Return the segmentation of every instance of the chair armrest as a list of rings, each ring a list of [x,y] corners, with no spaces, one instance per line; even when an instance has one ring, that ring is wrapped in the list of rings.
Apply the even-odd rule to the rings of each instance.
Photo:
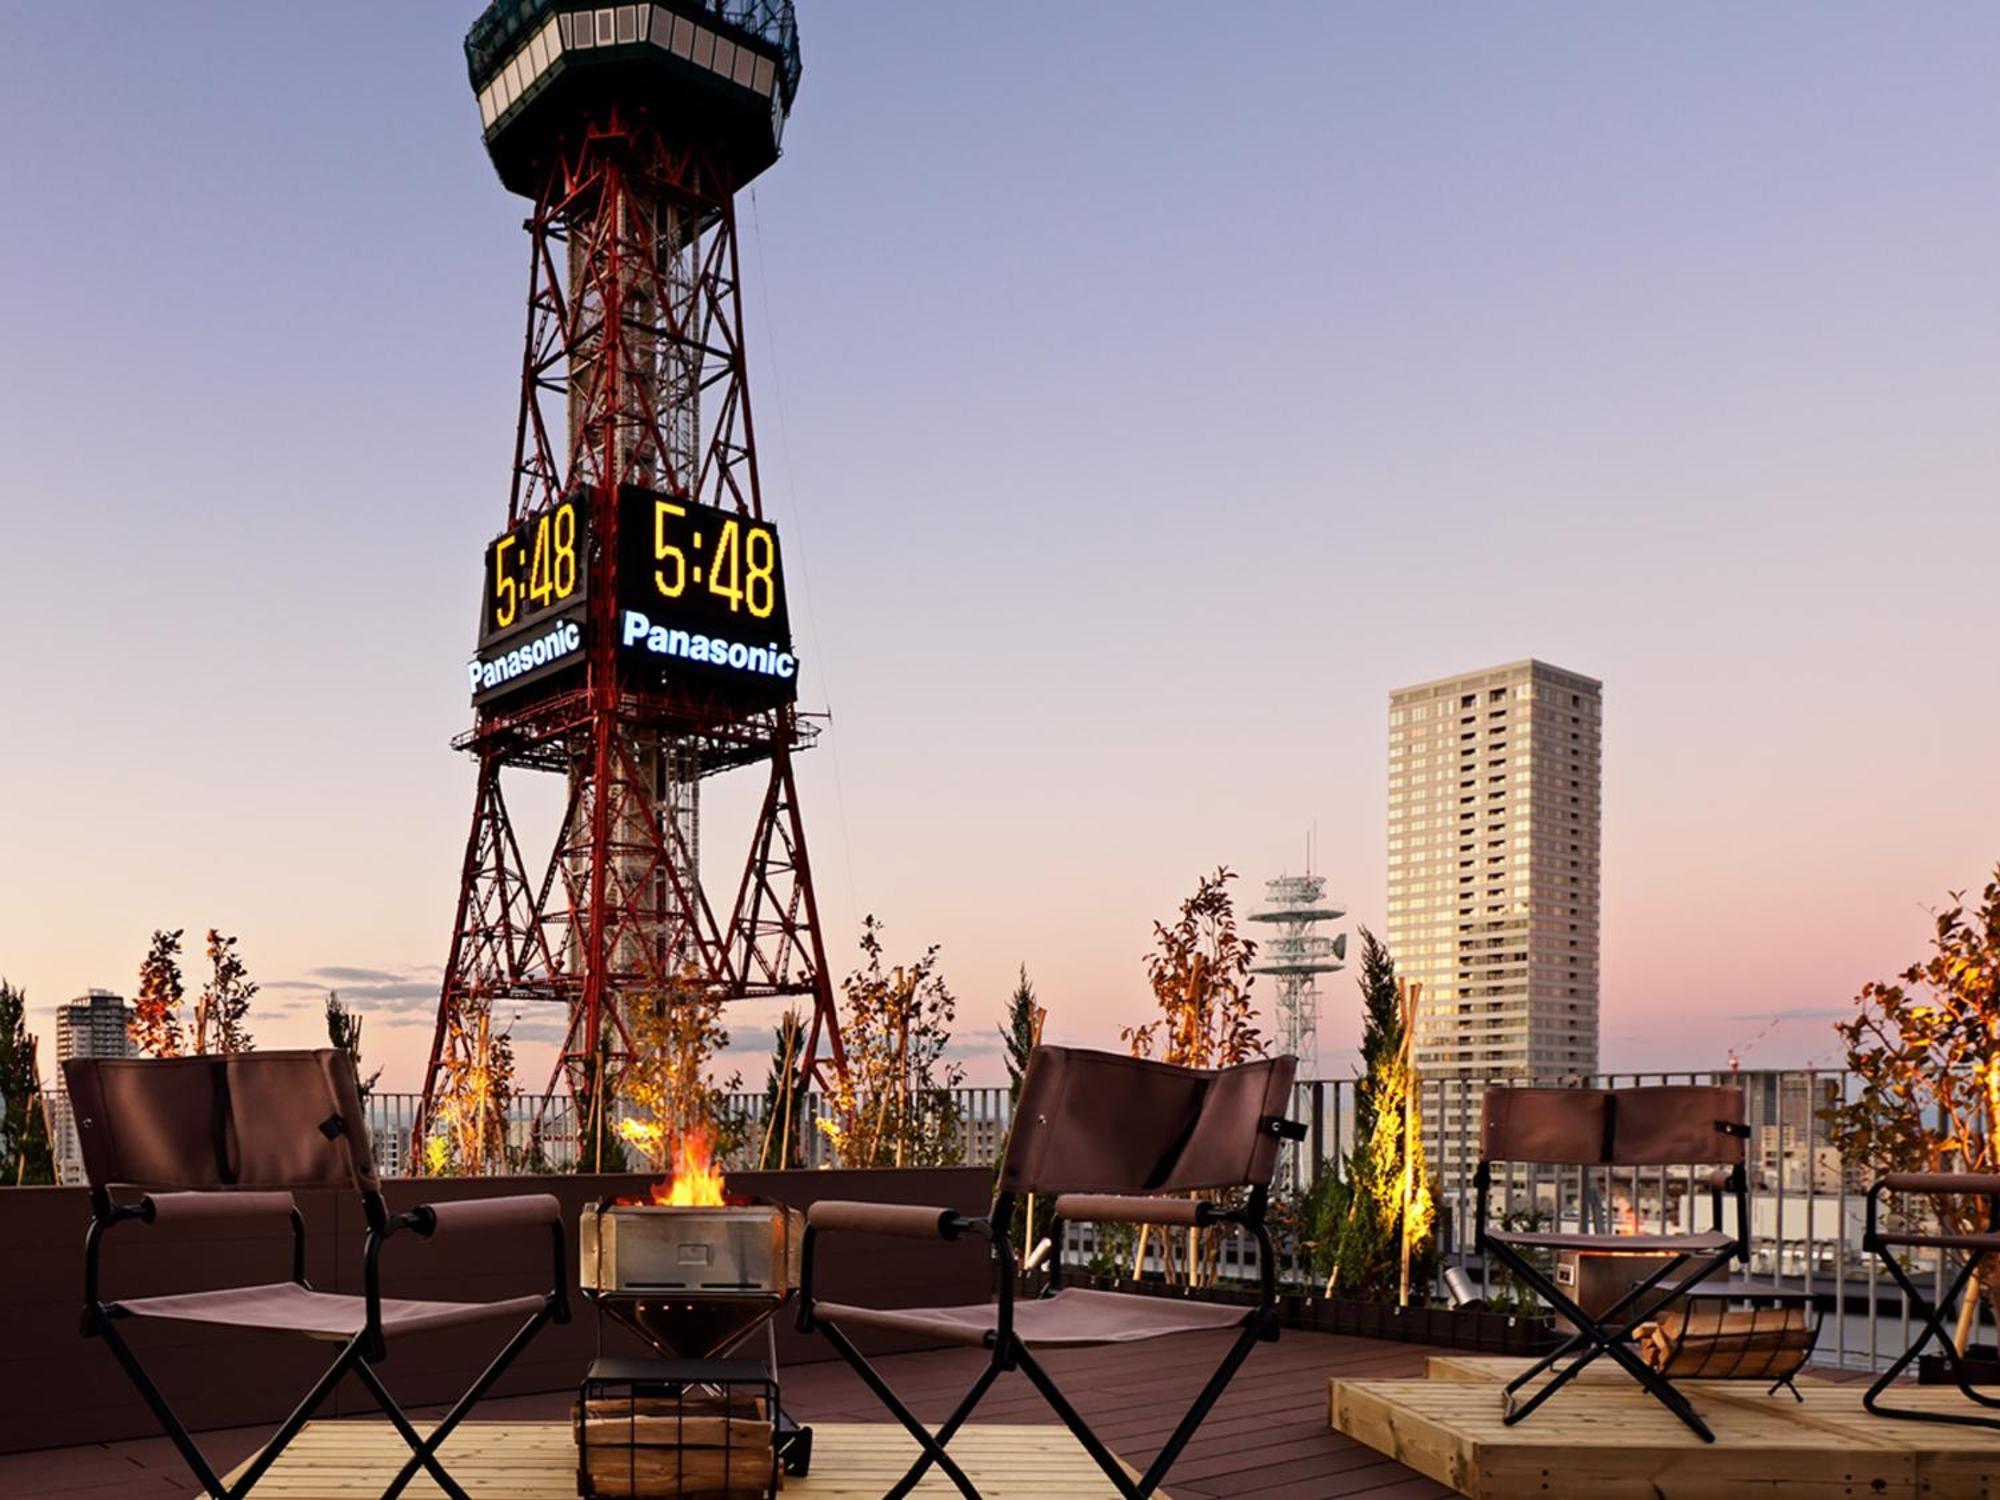
[[[534,1228],[561,1225],[561,1202],[551,1194],[529,1194],[492,1198],[456,1200],[433,1204],[425,1204],[412,1211],[412,1227],[426,1240],[440,1233],[483,1232],[527,1227]]]
[[[1933,1172],[1898,1172],[1886,1174],[1877,1181],[1876,1188],[1895,1192],[2000,1195],[2000,1174]]]
[[[457,1200],[423,1205],[393,1216],[382,1215],[379,1198],[371,1195],[371,1225],[364,1251],[364,1294],[366,1301],[366,1358],[378,1361],[386,1355],[381,1328],[381,1289],[379,1259],[382,1245],[395,1234],[408,1228],[428,1242],[441,1230],[451,1232],[525,1228],[540,1229],[550,1237],[551,1279],[547,1299],[549,1314],[557,1324],[571,1320],[568,1292],[568,1252],[559,1199],[547,1193],[484,1199]]]
[[[968,1231],[978,1232],[984,1228],[984,1220],[967,1218],[948,1208],[838,1200],[825,1200],[812,1204],[806,1212],[809,1230],[865,1233],[909,1238],[951,1240]]]
[[[1062,1194],[1055,1199],[1054,1212],[1059,1218],[1071,1221],[1198,1227],[1217,1223],[1222,1217],[1214,1203],[1194,1198],[1088,1194]]]
[[[139,1200],[140,1218],[146,1223],[167,1223],[224,1222],[289,1216],[297,1208],[293,1194],[285,1191],[186,1191],[150,1194]]]

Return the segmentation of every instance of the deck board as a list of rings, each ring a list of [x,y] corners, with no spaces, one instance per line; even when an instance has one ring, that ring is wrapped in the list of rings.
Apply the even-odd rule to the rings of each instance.
[[[1258,1346],[1167,1477],[1175,1500],[1447,1500],[1451,1490],[1327,1427],[1328,1377],[1384,1378],[1421,1375],[1429,1347],[1373,1339],[1288,1331],[1276,1344]],[[1048,1350],[1043,1361],[1109,1446],[1137,1468],[1149,1463],[1230,1342],[1228,1333],[1200,1333],[1141,1344]],[[169,1500],[192,1493],[194,1479],[164,1437],[0,1456],[0,1496],[20,1500]],[[886,1414],[853,1372],[835,1360],[792,1365],[783,1371],[786,1405],[801,1422],[883,1424]],[[885,1356],[878,1366],[922,1420],[942,1422],[976,1374],[983,1357],[967,1349]],[[982,1423],[1052,1426],[1054,1419],[1022,1376],[1004,1375],[977,1414]],[[479,1420],[566,1420],[574,1390],[494,1398],[478,1407]],[[269,1429],[233,1429],[199,1435],[219,1470],[234,1468],[259,1447]],[[418,1407],[411,1414],[422,1426],[442,1410]],[[1053,1441],[1070,1441],[1056,1426]]]
[[[483,1500],[570,1500],[576,1495],[576,1446],[567,1422],[467,1422],[446,1441],[439,1457],[467,1491]],[[998,1500],[1099,1500],[1108,1486],[1093,1462],[1060,1430],[1041,1425],[969,1426],[954,1439],[950,1450],[983,1495]],[[272,1500],[356,1500],[379,1494],[409,1455],[408,1447],[386,1422],[349,1420],[310,1423],[255,1489]],[[918,1447],[901,1429],[877,1424],[816,1424],[811,1474],[785,1480],[783,1494],[793,1500],[879,1500],[917,1457]],[[917,1496],[956,1496],[951,1482],[933,1475],[916,1488]],[[404,1492],[416,1500],[443,1495],[429,1476],[421,1476]]]

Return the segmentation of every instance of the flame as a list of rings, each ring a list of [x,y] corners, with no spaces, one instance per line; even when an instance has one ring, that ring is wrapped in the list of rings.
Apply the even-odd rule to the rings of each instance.
[[[725,1205],[724,1175],[715,1162],[710,1134],[702,1130],[688,1130],[676,1141],[671,1175],[652,1186],[650,1200],[654,1205],[708,1207]]]

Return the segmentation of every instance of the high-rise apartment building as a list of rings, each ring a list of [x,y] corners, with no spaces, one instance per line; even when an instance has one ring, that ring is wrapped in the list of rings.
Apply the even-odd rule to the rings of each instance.
[[[131,1008],[123,998],[108,990],[92,988],[85,995],[57,1008],[55,1029],[58,1076],[54,1080],[51,1110],[55,1153],[63,1182],[72,1183],[82,1181],[82,1165],[71,1106],[60,1071],[60,1063],[75,1057],[132,1057]]]
[[[1415,1041],[1416,1066],[1426,1079],[1557,1079],[1598,1069],[1599,939],[1601,811],[1601,682],[1529,660],[1395,690],[1390,710],[1387,942],[1401,976],[1422,983]]]

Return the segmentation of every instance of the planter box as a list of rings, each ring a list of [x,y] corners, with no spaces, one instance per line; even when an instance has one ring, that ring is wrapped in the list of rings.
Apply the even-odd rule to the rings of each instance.
[[[1971,1383],[1976,1386],[2000,1385],[2000,1352],[1990,1345],[1972,1345],[1960,1362]],[[1956,1378],[1942,1355],[1924,1354],[1918,1358],[1918,1384],[1923,1385],[1956,1385]]]
[[[1426,1307],[1399,1308],[1391,1304],[1344,1298],[1324,1298],[1298,1293],[1282,1293],[1277,1304],[1282,1327],[1302,1330],[1425,1344],[1485,1353],[1515,1356],[1539,1355],[1557,1346],[1561,1337],[1548,1317],[1528,1317],[1485,1310]],[[1152,1279],[1074,1275],[1065,1276],[1065,1284],[1144,1295],[1189,1298],[1228,1305],[1254,1306],[1258,1299],[1255,1293],[1239,1287],[1212,1287],[1193,1292]]]

